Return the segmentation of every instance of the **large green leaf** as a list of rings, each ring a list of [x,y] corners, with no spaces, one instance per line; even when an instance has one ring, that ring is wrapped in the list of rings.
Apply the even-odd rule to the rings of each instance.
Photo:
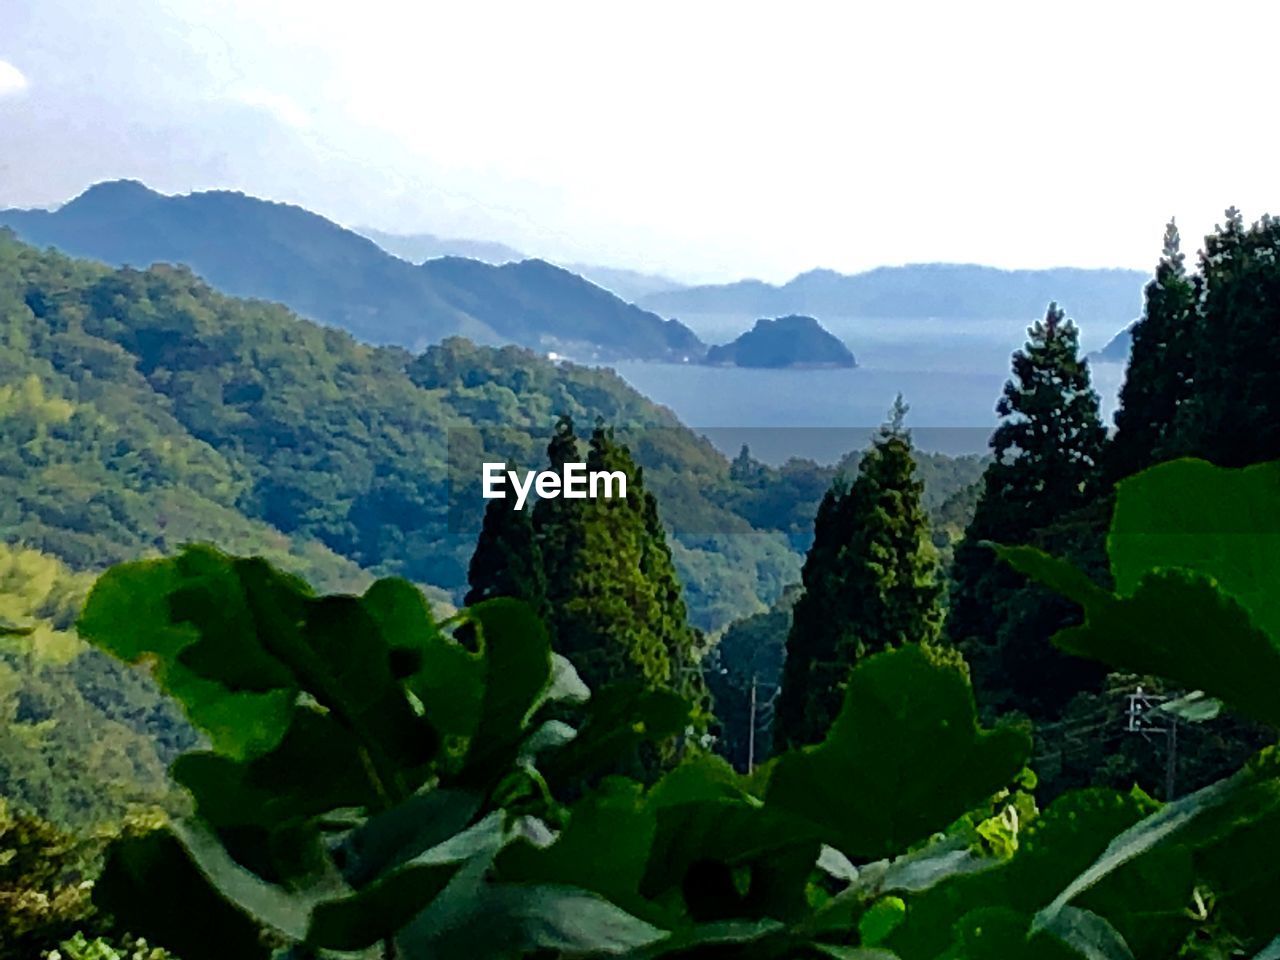
[[[359,950],[390,939],[439,895],[460,869],[460,862],[416,864],[412,863],[392,872],[352,895],[322,902],[312,912],[307,941],[311,946],[342,951]]]
[[[198,640],[198,632],[188,624],[177,623],[171,618],[170,597],[184,579],[177,564],[172,558],[121,564],[112,567],[99,577],[87,598],[77,625],[79,633],[101,649],[128,663],[137,663],[149,657],[164,662],[173,660],[181,650]]]
[[[169,949],[174,955],[193,960],[267,960],[271,952],[264,944],[258,924],[216,891],[193,863],[179,839],[170,832],[158,831],[146,835],[119,840],[110,847],[102,874],[94,886],[94,904],[114,918],[121,927]]]
[[[1051,934],[1071,948],[1086,960],[1134,960],[1134,954],[1121,934],[1104,918],[1093,912],[1068,905],[1054,915],[1052,922],[1043,927],[1044,931]]]
[[[369,777],[359,740],[329,714],[309,707],[295,710],[294,721],[276,749],[241,764],[214,752],[196,751],[181,755],[171,768],[174,779],[189,790],[194,797],[199,815],[217,828],[256,826],[270,828],[344,807],[377,807],[381,798]]]
[[[423,652],[442,639],[442,634],[431,613],[430,607],[422,591],[408,581],[398,578],[382,578],[372,584],[361,598],[361,605],[366,614],[375,622],[393,653],[393,670],[397,676],[403,678],[411,676],[423,667]]]
[[[395,578],[384,578],[374,583],[361,598],[362,607],[378,624],[390,648],[393,674],[405,679],[407,686],[422,704],[429,722],[442,736],[463,739],[472,736],[479,718],[484,688],[484,659],[482,654],[474,653],[441,631],[433,619],[429,605],[421,590],[409,582]]]
[[[176,659],[197,674],[234,690],[265,691],[300,687],[306,680],[287,659],[287,645],[305,614],[310,592],[306,585],[278,571],[261,559],[231,558],[207,546],[190,546],[172,560],[182,577],[168,598],[172,621],[189,624],[196,629],[197,639],[179,652]]]
[[[511,768],[520,751],[532,713],[543,701],[552,679],[552,655],[545,627],[527,604],[507,597],[482,602],[468,611],[467,617],[478,629],[484,657],[484,685],[479,717],[458,782],[464,785],[479,785],[493,781]]]
[[[217,682],[206,680],[178,662],[155,664],[154,675],[164,689],[179,702],[188,719],[208,736],[214,750],[236,761],[243,761],[268,752],[277,747],[289,728],[297,695],[294,688],[283,688],[269,692],[231,691]]]
[[[349,883],[358,888],[365,886],[387,871],[414,859],[463,832],[481,809],[483,797],[476,791],[435,788],[417,794],[395,807],[371,817],[350,833],[340,848],[341,868]]]
[[[1280,461],[1238,469],[1222,468],[1200,460],[1181,460],[1158,465],[1120,483],[1107,547],[1118,594],[1132,595],[1149,571],[1172,568],[1194,570],[1207,577],[1248,611],[1256,626],[1280,641],[1280,475]]]
[[[190,547],[174,559],[118,567],[100,580],[86,605],[80,628],[92,642],[132,662],[152,660],[160,683],[182,702],[192,721],[209,733],[215,750],[239,761],[274,750],[289,727],[294,702],[301,693],[321,706],[358,741],[367,774],[383,806],[409,794],[420,780],[418,769],[434,756],[437,734],[414,710],[393,670],[393,648],[382,627],[405,627],[403,591],[397,591],[397,606],[383,599],[391,588],[383,587],[368,605],[353,597],[314,598],[306,586],[260,560],[230,558],[208,547]]]
[[[1120,597],[1091,584],[1073,566],[1029,547],[997,547],[998,554],[1018,570],[1084,606],[1085,622],[1056,634],[1053,641],[1068,652],[1101,661],[1119,669],[1156,674],[1210,694],[1248,715],[1280,728],[1280,698],[1274,694],[1280,687],[1280,643],[1257,626],[1243,607],[1199,572],[1173,569],[1152,572],[1141,580],[1132,596]]]
[[[1280,889],[1280,771],[1280,754],[1272,747],[1258,756],[1230,780],[1230,795],[1196,817],[1176,838],[1179,845],[1192,851],[1197,877],[1214,900],[1214,913],[1236,934],[1261,943],[1280,932],[1276,911],[1276,891]]]
[[[305,688],[344,722],[358,736],[366,750],[382,752],[402,781],[414,779],[410,772],[433,757],[437,744],[435,731],[416,715],[391,669],[390,649],[376,623],[353,597],[328,597],[310,602],[305,609],[302,637],[306,644],[305,660],[290,664],[304,677],[312,668],[317,671]]]
[[[1027,732],[1010,727],[982,731],[977,724],[973,698],[964,674],[952,665],[939,662],[924,650],[913,646],[864,659],[851,673],[842,710],[825,743],[779,758],[764,795],[769,809],[803,818],[818,827],[824,841],[857,860],[892,856],[944,827],[1006,786],[1021,770],[1031,749]]]
[[[1115,836],[1099,858],[1061,891],[1036,917],[1037,927],[1052,928],[1057,922],[1057,915],[1076,898],[1130,862],[1147,853],[1190,824],[1197,817],[1232,798],[1241,782],[1238,778],[1220,782],[1165,806],[1155,813]]]
[[[324,896],[339,892],[337,885],[313,885],[307,893],[296,893],[264,881],[233,860],[214,834],[197,822],[175,823],[145,836],[119,840],[111,847],[102,876],[95,886],[95,901],[125,928],[152,938],[175,953],[192,960],[223,960],[227,957],[267,957],[260,931],[268,930],[297,941],[305,935],[311,910]]]
[[[485,880],[487,861],[478,857],[452,879],[443,892],[399,934],[397,941],[405,957],[481,957],[503,960],[545,951],[553,955],[578,956],[608,956],[624,954],[662,941],[668,933],[634,916],[593,893],[566,885],[491,883]]]
[[[495,812],[469,827],[463,828],[463,816],[474,807],[471,795],[464,791],[438,790],[421,794],[392,811],[385,812],[361,827],[346,849],[363,854],[361,861],[349,864],[348,878],[355,874],[361,888],[351,895],[327,900],[315,906],[306,940],[312,945],[342,950],[355,950],[393,938],[423,912],[433,909],[434,901],[461,875],[463,890],[471,889],[499,851],[509,844],[518,832],[508,828],[501,812]],[[423,849],[429,837],[437,837],[439,841]]]
[[[645,804],[641,786],[630,779],[611,778],[571,807],[567,823],[553,843],[542,848],[520,839],[505,848],[497,857],[495,875],[504,882],[558,884],[591,890],[633,913],[654,921],[653,906],[641,895],[640,888],[657,828],[656,814]]]
[[[1062,795],[1020,834],[1018,850],[1012,858],[980,872],[958,873],[907,897],[907,920],[889,941],[905,957],[934,956],[943,951],[953,927],[965,915],[997,904],[1021,917],[1023,935],[1030,934],[1035,914],[1102,856],[1114,837],[1139,824],[1157,805],[1145,796],[1093,788]],[[1141,858],[1126,860],[1082,894],[1079,905],[1106,918],[1139,956],[1163,957],[1175,951],[1190,926],[1184,911],[1194,881],[1191,857],[1187,851],[1164,846]]]
[[[1133,672],[1157,674],[1218,698],[1244,714],[1280,727],[1280,588],[1280,462],[1239,469],[1220,468],[1202,461],[1180,460],[1154,467],[1119,484],[1108,547],[1116,593],[1101,589],[1071,565],[1027,547],[996,547],[1010,565],[1080,604],[1085,610],[1085,624],[1061,632],[1054,641],[1066,651]]]
[[[99,578],[85,603],[77,628],[83,638],[128,663],[150,663],[160,685],[180,702],[190,720],[209,735],[214,749],[238,760],[273,749],[287,730],[298,687],[290,681],[274,688],[251,674],[249,687],[230,687],[223,679],[245,679],[236,659],[237,650],[242,653],[240,638],[220,632],[219,637],[231,645],[225,657],[232,672],[209,677],[179,659],[202,639],[199,626],[183,619],[173,599],[185,593],[189,609],[195,605],[196,585],[210,596],[203,608],[214,612],[220,627],[237,620],[243,625],[244,595],[226,574],[228,561],[206,548],[191,548],[178,558],[117,565]],[[247,658],[264,665],[264,676],[281,677],[279,665],[272,659],[246,653]]]
[[[577,735],[561,749],[540,758],[538,767],[552,784],[572,785],[599,774],[614,772],[620,762],[633,757],[641,743],[661,742],[685,730],[689,715],[689,704],[672,690],[649,688],[637,682],[623,681],[593,692],[583,708]]]
[[[648,898],[662,899],[678,894],[690,919],[700,923],[742,918],[798,920],[809,910],[804,888],[820,852],[817,827],[803,819],[743,800],[703,801],[668,805],[657,810],[657,829],[641,889]]]

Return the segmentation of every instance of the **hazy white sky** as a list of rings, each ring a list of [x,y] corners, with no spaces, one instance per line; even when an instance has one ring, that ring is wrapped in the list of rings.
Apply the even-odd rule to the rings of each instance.
[[[1251,217],[1280,210],[1273,46],[1280,15],[1261,2],[956,3],[644,2],[391,3],[384,0],[0,0],[0,206],[54,205],[101,178],[134,177],[168,193],[223,186],[304,205],[344,223],[504,241],[536,255],[661,270],[686,279],[783,278],[818,265],[848,271],[884,264],[943,259],[1015,266],[1153,266],[1165,220],[1176,213],[1190,249],[1233,202]]]

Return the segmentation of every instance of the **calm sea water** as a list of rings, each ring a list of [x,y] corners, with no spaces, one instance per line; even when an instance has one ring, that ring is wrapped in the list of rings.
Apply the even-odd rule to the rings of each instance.
[[[706,435],[719,449],[733,455],[745,441],[758,458],[777,463],[793,455],[828,461],[864,446],[871,431],[882,422],[897,393],[902,393],[911,408],[908,421],[920,448],[951,453],[982,452],[996,420],[994,406],[1009,375],[1009,356],[1022,342],[1025,323],[987,321],[957,327],[957,321],[836,321],[823,323],[850,346],[861,365],[854,369],[764,370],[639,362],[612,365],[638,391],[675,411],[682,421]],[[1124,369],[1117,364],[1099,364],[1092,370],[1108,424]],[[710,342],[726,341],[750,324],[742,320],[682,318]],[[1111,331],[1083,337],[1087,350],[1103,344]]]

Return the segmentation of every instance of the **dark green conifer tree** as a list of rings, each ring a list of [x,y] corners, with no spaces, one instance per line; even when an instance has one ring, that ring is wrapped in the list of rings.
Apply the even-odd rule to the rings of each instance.
[[[568,596],[566,592],[566,565],[583,547],[584,501],[564,498],[538,499],[533,511],[534,528],[543,566],[548,607],[551,613],[562,607]],[[548,461],[552,470],[562,472],[565,463],[583,463],[572,418],[563,414],[558,420],[547,448]],[[555,618],[553,614],[550,623],[554,631]]]
[[[695,694],[700,686],[698,636],[688,625],[684,602],[653,496],[644,489],[642,473],[625,445],[617,443],[612,430],[599,424],[593,433],[585,460],[587,472],[618,471],[626,477],[626,497],[576,499],[557,498],[540,501],[534,515],[547,578],[549,617],[558,650],[573,662],[588,685],[593,687],[630,678]],[[558,470],[567,462],[581,462],[570,420],[562,418],[548,452],[553,468]]]
[[[1187,276],[1176,223],[1172,219],[1166,227],[1162,255],[1153,280],[1146,286],[1144,316],[1132,327],[1132,349],[1115,419],[1116,434],[1107,452],[1107,472],[1109,480],[1119,480],[1178,453],[1173,429],[1180,408],[1189,398],[1193,387],[1198,290],[1196,278]]]
[[[516,500],[512,491],[507,490],[506,498],[491,500],[486,507],[483,524],[468,570],[469,590],[463,601],[467,606],[496,597],[511,597],[527,601],[545,620],[546,616],[546,580],[540,548],[535,534],[531,505],[527,503],[522,511],[515,509]]]
[[[710,700],[701,669],[701,659],[706,649],[705,635],[689,625],[687,607],[659,513],[656,497],[643,488],[642,469],[632,461],[628,449],[614,444],[612,430],[604,431],[599,426],[592,441],[594,453],[598,435],[603,448],[621,452],[623,456],[615,458],[622,468],[628,463],[634,472],[637,493],[641,498],[645,535],[641,557],[641,573],[654,588],[659,618],[654,625],[662,640],[670,666],[668,685],[688,699],[695,706],[694,719],[699,727],[709,718]]]
[[[1180,407],[1174,433],[1179,452],[1199,456],[1225,466],[1241,466],[1280,458],[1280,325],[1276,319],[1276,304],[1280,302],[1280,220],[1264,217],[1247,229],[1238,210],[1228,209],[1225,223],[1207,238],[1200,262],[1201,297],[1194,347],[1195,367],[1191,399]]]
[[[1037,717],[1054,711],[1075,693],[1101,679],[1098,667],[1058,653],[1048,638],[1075,615],[1073,608],[1027,582],[995,557],[984,541],[1012,544],[1032,543],[1040,532],[1065,522],[1098,495],[1099,466],[1107,436],[1099,416],[1099,398],[1092,389],[1087,362],[1079,354],[1078,328],[1052,303],[1045,318],[1029,328],[1027,344],[1013,355],[1013,378],[1007,383],[996,410],[1003,419],[990,440],[993,459],[984,474],[976,511],[954,556],[947,628],[949,639],[965,653],[986,706],[997,709],[1019,708]],[[1086,522],[1083,539],[1100,525]],[[1056,536],[1079,539],[1073,530]]]
[[[848,672],[859,658],[908,643],[930,643],[937,638],[942,620],[935,551],[930,538],[910,437],[903,423],[908,408],[898,396],[888,421],[859,463],[857,477],[849,488],[838,481],[822,500],[815,523],[815,538],[802,572],[804,592],[795,605],[774,729],[775,746],[787,748],[819,741],[839,711]]]

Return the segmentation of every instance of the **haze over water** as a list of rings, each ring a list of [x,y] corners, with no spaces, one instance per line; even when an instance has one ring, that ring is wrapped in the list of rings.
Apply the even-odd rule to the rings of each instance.
[[[746,442],[757,458],[774,464],[796,455],[827,463],[866,444],[867,437],[882,421],[899,391],[911,407],[908,423],[920,448],[953,454],[985,452],[990,432],[996,423],[995,405],[1010,374],[1009,356],[1024,341],[1027,321],[967,321],[952,319],[905,319],[830,318],[821,322],[850,346],[860,365],[853,369],[756,369],[627,361],[612,365],[631,385],[655,401],[671,408],[685,423],[705,434],[719,449],[732,456]],[[709,342],[725,342],[751,325],[741,317],[694,315],[680,318]],[[1109,423],[1123,373],[1122,364],[1091,364],[1095,388],[1102,398],[1104,421]],[[1100,348],[1115,331],[1082,329],[1082,351]]]

